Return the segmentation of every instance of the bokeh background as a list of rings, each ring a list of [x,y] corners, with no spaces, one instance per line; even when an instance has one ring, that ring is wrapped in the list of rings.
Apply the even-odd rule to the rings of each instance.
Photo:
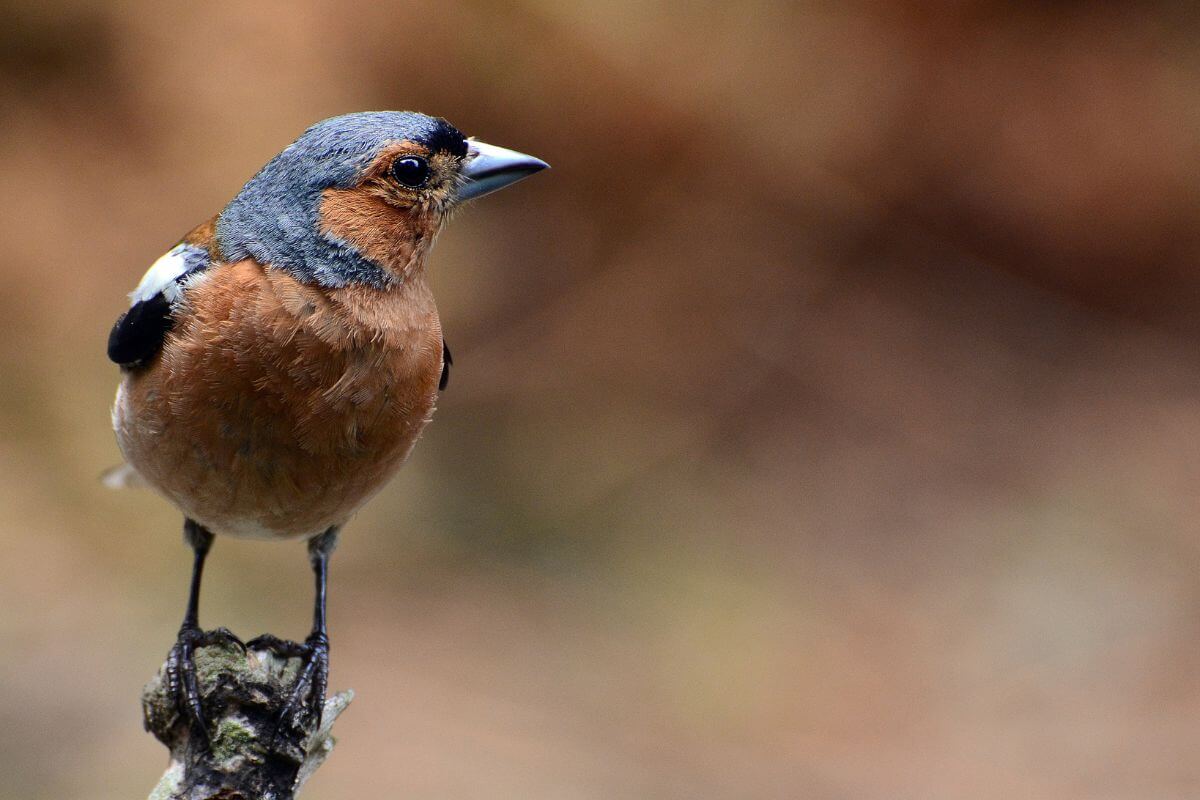
[[[468,133],[545,157],[555,168],[461,214],[442,237],[430,265],[456,367],[434,422],[400,477],[349,525],[332,571],[333,688],[354,687],[359,698],[339,723],[341,746],[306,791],[310,798],[1182,798],[1200,795],[1200,20],[1191,2],[588,3],[506,2],[106,3],[27,1],[0,4],[0,798],[144,797],[164,767],[165,751],[142,730],[137,695],[168,649],[182,613],[189,564],[176,512],[148,492],[107,492],[96,476],[119,459],[107,418],[117,370],[103,358],[106,333],[143,270],[181,234],[222,206],[260,165],[314,120],[353,110],[408,107],[446,116]],[[301,546],[218,541],[207,577],[201,622],[301,638],[308,628],[310,578]]]

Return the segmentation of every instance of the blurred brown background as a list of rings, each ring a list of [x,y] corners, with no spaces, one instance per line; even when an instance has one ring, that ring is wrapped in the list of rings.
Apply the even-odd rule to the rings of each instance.
[[[468,133],[547,158],[555,169],[471,208],[444,233],[430,267],[457,368],[437,416],[405,471],[347,530],[332,575],[333,688],[354,687],[360,698],[339,723],[341,746],[307,791],[311,798],[1182,798],[1200,795],[1200,21],[1193,3],[556,3],[532,1],[399,4],[340,2],[229,4],[10,2],[0,5],[0,545],[0,799],[144,797],[164,766],[165,751],[141,730],[137,695],[170,645],[182,611],[189,563],[177,513],[148,492],[108,493],[95,478],[118,458],[107,418],[117,370],[103,358],[106,333],[143,270],[186,230],[221,207],[259,166],[315,119],[353,110],[406,107],[446,116]],[[298,637],[307,631],[310,583],[302,547],[219,540],[211,558],[201,622]]]

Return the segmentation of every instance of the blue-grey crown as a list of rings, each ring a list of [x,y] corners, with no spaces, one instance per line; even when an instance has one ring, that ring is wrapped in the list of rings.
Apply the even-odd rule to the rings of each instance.
[[[382,147],[395,141],[410,140],[463,157],[468,149],[464,136],[447,121],[415,112],[359,112],[318,121],[259,171],[221,213],[217,223],[217,243],[224,260],[233,261],[251,257],[261,263],[288,270],[302,280],[332,287],[363,283],[382,288],[393,280],[383,268],[363,257],[352,245],[319,229],[319,207],[323,190],[330,188],[347,188],[355,185]]]

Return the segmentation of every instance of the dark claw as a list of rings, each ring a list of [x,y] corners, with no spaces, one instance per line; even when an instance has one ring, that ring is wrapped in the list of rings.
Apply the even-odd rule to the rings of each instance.
[[[289,640],[283,640],[272,634],[262,634],[247,642],[245,646],[249,650],[264,650],[284,658],[303,657],[308,653],[305,645]]]
[[[316,664],[311,693],[308,702],[309,712],[313,717],[315,727],[320,726],[328,685],[329,663],[329,641],[327,636],[323,634],[308,637],[306,643],[313,651]]]
[[[208,727],[203,711],[201,694],[194,661],[196,648],[216,643],[239,642],[231,632],[223,628],[207,631],[185,624],[179,631],[176,642],[169,653],[166,666],[167,688],[177,705],[179,712],[188,718],[192,730],[201,735],[206,742],[210,742]]]
[[[278,740],[283,731],[305,733],[320,725],[327,688],[329,664],[329,641],[323,634],[313,634],[302,644],[281,641],[272,636],[263,636],[253,641],[260,646],[266,645],[275,652],[288,657],[299,657],[303,659],[303,663],[297,675],[290,694],[279,711],[274,738]]]
[[[195,648],[203,637],[203,633],[200,629],[192,627],[184,627],[179,630],[176,642],[169,653],[167,665],[168,690],[175,699],[179,712],[188,718],[193,730],[208,738],[207,726],[204,718],[194,661]]]
[[[280,639],[272,634],[263,634],[246,643],[247,650],[266,650],[285,658],[301,658],[302,663],[288,696],[278,712],[275,736],[277,740],[283,730],[306,731],[310,722],[315,729],[320,723],[328,682],[329,658],[329,641],[323,634],[313,634],[303,643]]]

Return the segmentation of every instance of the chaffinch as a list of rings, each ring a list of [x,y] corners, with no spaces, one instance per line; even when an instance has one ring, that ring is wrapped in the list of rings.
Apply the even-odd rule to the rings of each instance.
[[[352,113],[318,122],[264,166],[219,214],[195,228],[149,268],[108,338],[108,356],[122,368],[112,418],[128,477],[138,477],[183,511],[185,539],[194,550],[193,574],[184,621],[168,660],[167,678],[184,714],[206,731],[192,654],[207,639],[197,620],[203,565],[215,534],[259,539],[306,539],[316,582],[313,629],[301,650],[305,665],[285,713],[320,715],[327,683],[329,646],[325,613],[327,567],[340,528],[397,470],[430,419],[439,391],[446,386],[451,360],[425,270],[426,258],[445,219],[462,203],[502,188],[549,166],[537,158],[467,138],[447,121],[416,112]]]

